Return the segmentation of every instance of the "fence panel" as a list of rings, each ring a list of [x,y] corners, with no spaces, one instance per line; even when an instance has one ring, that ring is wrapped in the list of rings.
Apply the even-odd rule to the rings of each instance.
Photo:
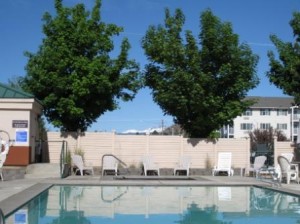
[[[210,169],[216,164],[218,152],[233,152],[232,164],[234,168],[244,167],[249,164],[250,152],[250,143],[249,139],[219,139],[215,142],[208,141],[205,139],[191,139],[180,136],[129,135],[116,135],[115,133],[99,132],[87,132],[77,136],[75,132],[68,135],[62,135],[58,132],[48,132],[48,141],[60,141],[64,140],[68,142],[68,148],[73,153],[76,148],[81,148],[84,152],[85,160],[95,166],[101,166],[101,159],[104,154],[114,154],[129,166],[140,166],[142,156],[146,154],[153,155],[160,168],[174,168],[179,159],[180,155],[189,155],[192,160],[191,168],[206,169]],[[61,146],[59,143],[49,143],[49,153],[50,163],[59,163],[59,159]]]

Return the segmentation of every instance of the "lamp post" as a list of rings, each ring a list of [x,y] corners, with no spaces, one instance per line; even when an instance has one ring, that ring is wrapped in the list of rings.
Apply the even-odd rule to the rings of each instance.
[[[296,106],[292,106],[290,107],[291,109],[291,141],[295,141],[293,140],[294,132],[294,109],[299,107],[295,105]]]

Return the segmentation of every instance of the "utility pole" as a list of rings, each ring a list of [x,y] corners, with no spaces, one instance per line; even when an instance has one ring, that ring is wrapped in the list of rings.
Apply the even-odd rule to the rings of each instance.
[[[161,131],[161,135],[163,135],[164,127],[164,120],[162,118]]]

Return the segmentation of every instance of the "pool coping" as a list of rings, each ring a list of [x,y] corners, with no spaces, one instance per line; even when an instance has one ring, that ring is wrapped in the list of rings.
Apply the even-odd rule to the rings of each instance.
[[[54,185],[71,185],[94,186],[253,186],[262,187],[298,196],[300,196],[300,184],[292,184],[288,185],[284,184],[280,187],[269,182],[247,177],[227,177],[197,176],[193,176],[193,180],[186,180],[186,178],[177,178],[176,180],[168,178],[149,178],[133,177],[129,180],[117,180],[110,176],[106,177],[92,176],[71,176],[64,179],[55,178],[41,179],[25,179],[24,182],[30,182],[33,184],[27,188],[8,197],[0,202],[0,206],[5,216],[7,216],[33,198]],[[1,194],[1,187],[0,192]]]

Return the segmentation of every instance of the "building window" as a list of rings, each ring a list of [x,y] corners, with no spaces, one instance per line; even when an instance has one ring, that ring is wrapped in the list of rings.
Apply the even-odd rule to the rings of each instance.
[[[241,130],[252,130],[252,125],[253,127],[252,123],[241,123]]]
[[[280,123],[278,124],[277,125],[277,129],[280,130],[287,130],[287,124],[285,123]]]
[[[251,109],[247,109],[243,114],[243,116],[252,116],[252,110]]]
[[[300,118],[300,110],[298,109],[294,109],[293,118],[293,120],[299,120]]]
[[[288,112],[286,109],[277,109],[277,116],[287,116]]]
[[[261,123],[260,125],[260,129],[265,130],[271,129],[269,128],[271,127],[270,123]]]
[[[294,123],[293,126],[293,135],[297,135],[298,134],[299,124],[300,123]]]
[[[271,110],[269,109],[261,109],[260,111],[260,115],[263,116],[269,116],[271,112]]]

